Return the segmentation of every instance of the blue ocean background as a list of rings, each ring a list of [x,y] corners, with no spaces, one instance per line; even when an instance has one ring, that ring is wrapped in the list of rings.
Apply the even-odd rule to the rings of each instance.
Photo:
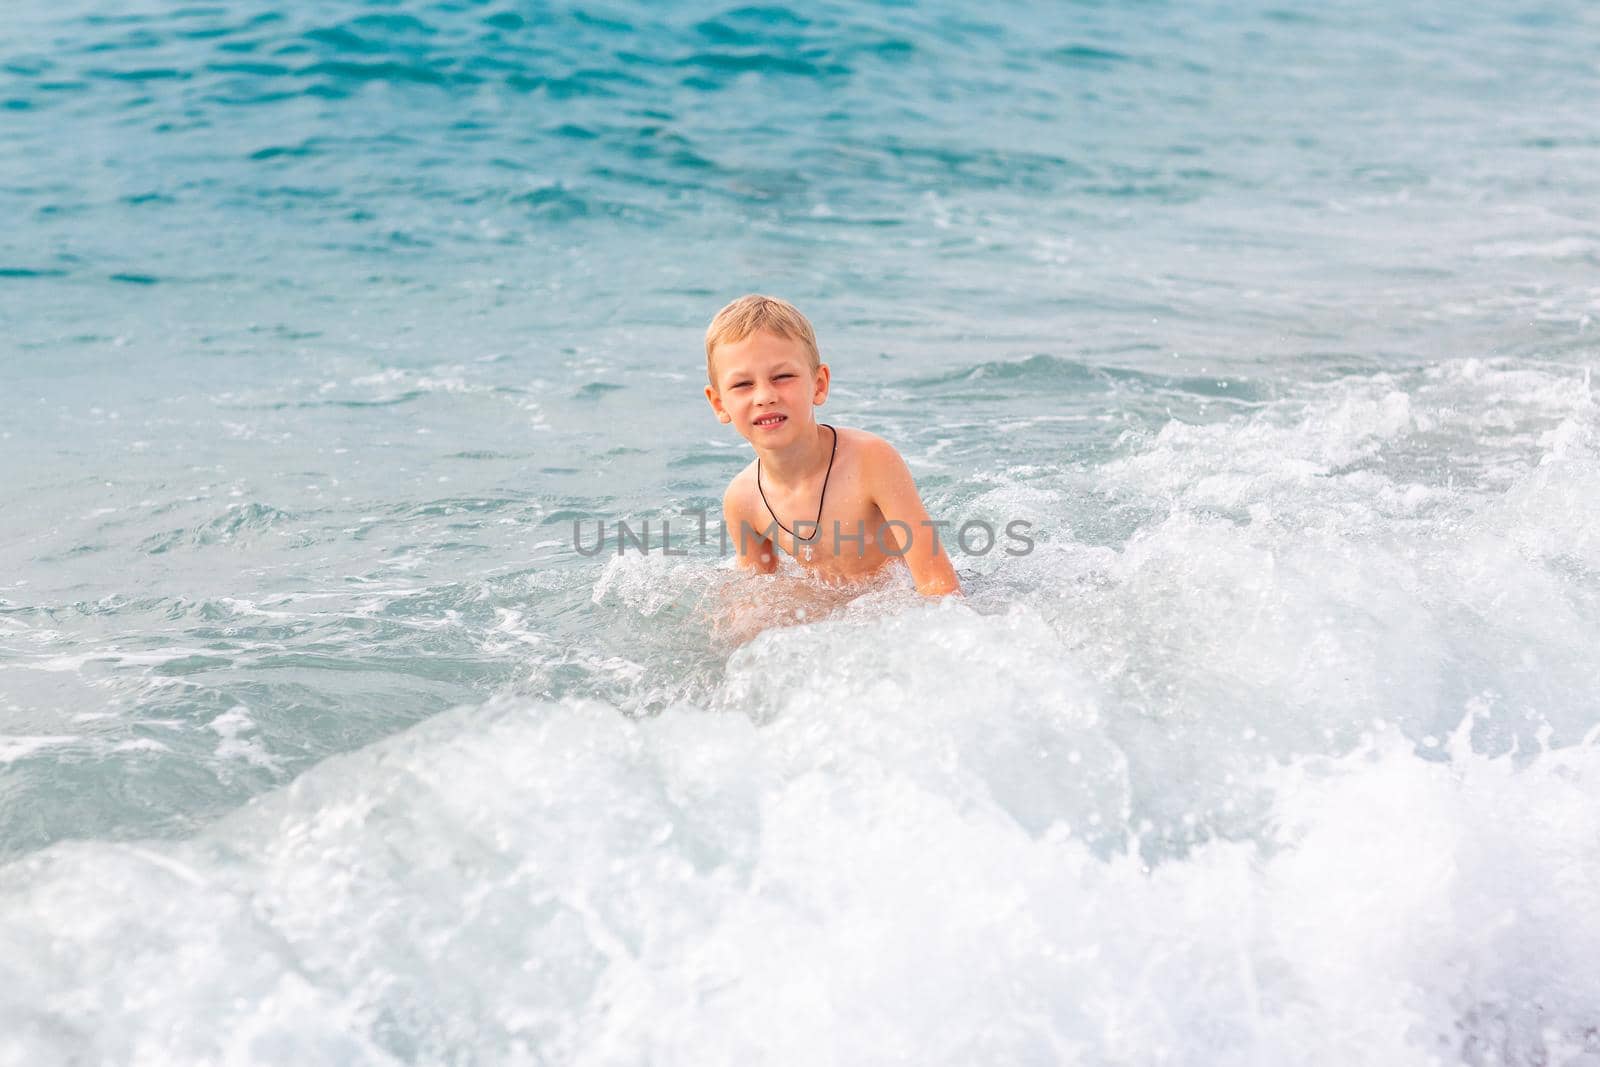
[[[10,1],[0,30],[0,1063],[1163,1063],[1600,1064],[1600,426],[1591,379],[1600,326],[1600,8],[1584,3],[1300,3],[550,4],[524,0]],[[1033,524],[1034,552],[957,555],[965,601],[925,605],[901,574],[848,598],[788,577],[752,587],[706,544],[681,557],[575,553],[573,523],[693,519],[751,455],[704,406],[702,330],[722,303],[749,290],[786,296],[811,315],[836,383],[823,417],[884,435],[902,449],[935,516]],[[757,597],[770,628],[746,643],[725,632],[726,598]]]

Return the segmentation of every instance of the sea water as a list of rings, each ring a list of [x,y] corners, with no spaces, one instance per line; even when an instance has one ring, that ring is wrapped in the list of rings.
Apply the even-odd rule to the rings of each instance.
[[[803,4],[281,0],[11,0],[0,22],[0,1063],[1600,1064],[1600,418],[1591,377],[1600,329],[1600,12],[1584,2]],[[752,588],[695,526],[751,454],[703,405],[703,325],[722,302],[751,289],[786,295],[813,316],[836,383],[823,418],[883,434],[903,451],[936,518],[1029,529],[1032,551],[956,552],[965,600],[924,604],[901,572],[846,598],[787,576]],[[574,550],[617,520],[671,524],[675,554]],[[758,598],[760,636],[728,634],[726,603]]]

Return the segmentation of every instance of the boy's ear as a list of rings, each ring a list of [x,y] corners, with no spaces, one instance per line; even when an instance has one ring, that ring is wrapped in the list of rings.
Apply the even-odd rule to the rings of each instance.
[[[815,374],[813,401],[814,406],[821,406],[825,401],[828,394],[831,376],[830,369],[826,363],[820,363]]]
[[[723,423],[731,423],[731,416],[724,408],[720,399],[720,395],[714,387],[708,385],[705,389],[705,396],[719,419]]]

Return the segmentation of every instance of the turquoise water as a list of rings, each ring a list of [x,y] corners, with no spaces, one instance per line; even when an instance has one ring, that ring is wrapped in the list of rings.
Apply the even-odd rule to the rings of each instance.
[[[19,0],[0,23],[0,1063],[1588,1063],[1598,1055],[1600,728],[1600,427],[1591,380],[1600,320],[1600,12],[1587,5],[1304,4],[554,5],[513,2],[89,3]],[[681,557],[575,553],[573,521],[677,519],[716,503],[748,453],[704,407],[701,331],[721,303],[751,289],[786,295],[812,315],[836,381],[825,417],[894,440],[939,517],[1034,524],[1035,552],[957,557],[965,603],[922,605],[900,575],[844,603],[785,578],[762,637],[731,641],[715,609],[733,576],[710,544]]]

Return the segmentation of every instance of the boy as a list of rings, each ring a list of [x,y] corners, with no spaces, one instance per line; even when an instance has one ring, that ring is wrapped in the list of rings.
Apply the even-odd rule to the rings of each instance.
[[[723,500],[723,519],[742,567],[769,574],[778,567],[777,547],[789,552],[803,567],[834,580],[852,581],[870,577],[897,555],[905,560],[919,592],[931,596],[961,593],[955,571],[923,506],[906,463],[889,443],[867,432],[818,424],[812,410],[826,401],[830,380],[830,367],[822,363],[811,324],[794,306],[776,298],[752,294],[729,303],[713,318],[706,335],[708,385],[704,393],[720,421],[731,425],[755,447],[756,459],[732,480]]]

